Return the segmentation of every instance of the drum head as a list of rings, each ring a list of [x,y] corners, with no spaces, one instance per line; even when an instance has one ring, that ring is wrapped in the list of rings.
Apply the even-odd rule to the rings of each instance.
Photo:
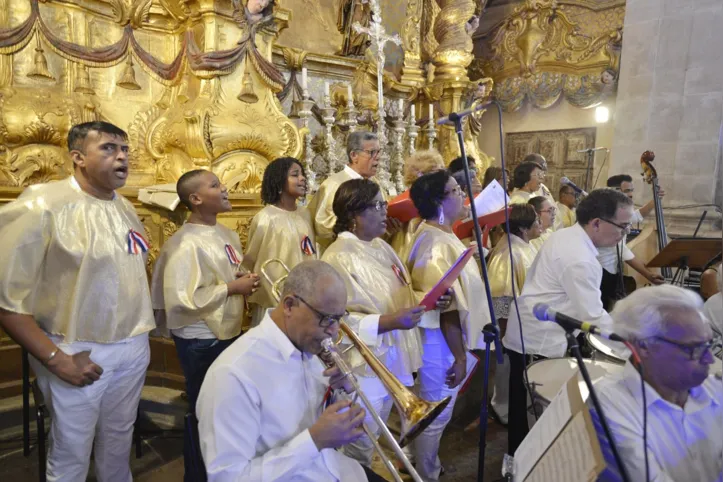
[[[563,386],[578,369],[577,362],[574,358],[554,358],[535,362],[528,367],[528,376],[530,384],[534,387],[535,396],[540,398],[548,404],[557,394]],[[622,371],[623,365],[597,360],[584,360],[593,383],[610,374]],[[578,381],[583,400],[587,399],[588,391],[582,375],[578,373]]]
[[[605,338],[592,334],[588,333],[586,337],[591,346],[596,350],[613,361],[617,361],[623,364],[627,361],[631,353],[629,349],[622,343],[609,340]]]

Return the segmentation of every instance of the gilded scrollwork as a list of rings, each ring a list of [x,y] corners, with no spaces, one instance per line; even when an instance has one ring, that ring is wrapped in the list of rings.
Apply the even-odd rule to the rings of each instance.
[[[558,5],[557,0],[527,0],[524,4],[516,8],[503,23],[485,37],[488,46],[469,68],[471,78],[492,77],[495,81],[494,95],[508,112],[517,110],[527,101],[540,108],[551,107],[562,95],[575,106],[587,107],[596,103],[614,90],[619,66],[624,8],[618,5],[596,11],[580,5]]]

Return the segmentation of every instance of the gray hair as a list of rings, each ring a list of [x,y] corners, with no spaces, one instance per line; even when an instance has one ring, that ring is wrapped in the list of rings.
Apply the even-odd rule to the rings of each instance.
[[[662,285],[640,288],[625,298],[617,302],[613,310],[610,314],[613,319],[613,331],[629,341],[645,339],[660,334],[669,323],[680,320],[672,319],[670,312],[674,310],[687,309],[694,310],[702,314],[703,304],[702,298],[693,291],[670,285]],[[706,316],[701,316],[704,321]]]
[[[348,162],[351,163],[351,153],[355,151],[360,151],[363,147],[362,145],[364,142],[378,140],[377,134],[370,132],[365,132],[360,131],[356,132],[353,132],[348,135],[346,149],[347,154],[348,158]]]
[[[336,285],[345,286],[344,281],[335,269],[329,264],[323,261],[317,260],[309,260],[296,265],[290,272],[284,283],[281,295],[282,299],[289,295],[295,294],[310,302],[316,299],[316,294],[318,290],[318,284],[320,280],[331,278]]]
[[[717,282],[718,290],[723,293],[723,265],[722,265],[718,267],[717,272]]]

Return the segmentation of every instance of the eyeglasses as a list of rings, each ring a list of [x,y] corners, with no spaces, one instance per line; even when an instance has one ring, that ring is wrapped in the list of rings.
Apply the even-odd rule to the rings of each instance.
[[[374,158],[378,156],[381,151],[380,149],[368,150],[360,149],[356,150],[359,152],[363,152],[370,156],[370,158]]]
[[[540,210],[540,213],[554,213],[558,210],[557,209],[556,207],[550,207],[550,208],[542,210]]]
[[[449,191],[445,191],[444,194],[445,198],[451,194],[455,194],[462,197],[466,197],[466,193],[464,192],[460,186],[456,186]]]
[[[691,361],[700,360],[708,352],[712,352],[721,349],[721,341],[717,339],[707,341],[707,342],[691,345],[682,344],[663,337],[655,336],[653,338],[675,346],[689,355]]]
[[[293,296],[303,303],[319,317],[319,326],[323,328],[328,328],[341,321],[341,320],[349,315],[349,312],[345,310],[344,314],[340,315],[334,315],[325,313],[315,308],[306,301],[299,295],[295,295]]]
[[[387,208],[389,202],[385,201],[376,201],[376,202],[366,205],[365,209],[370,208],[374,208],[374,210],[378,212],[383,210]]]
[[[631,231],[632,227],[632,223],[628,223],[624,225],[618,224],[610,220],[603,218],[599,218],[603,221],[616,227],[620,229],[625,233],[629,233]]]

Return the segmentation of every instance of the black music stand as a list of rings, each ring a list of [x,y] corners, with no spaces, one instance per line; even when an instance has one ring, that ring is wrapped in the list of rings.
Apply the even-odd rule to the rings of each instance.
[[[678,269],[672,279],[674,284],[681,270],[690,268],[695,269],[702,269],[710,259],[717,255],[721,251],[722,240],[717,238],[698,238],[689,237],[674,239],[663,248],[646,266],[650,268],[660,268],[665,267]],[[681,276],[680,284],[683,285]]]

